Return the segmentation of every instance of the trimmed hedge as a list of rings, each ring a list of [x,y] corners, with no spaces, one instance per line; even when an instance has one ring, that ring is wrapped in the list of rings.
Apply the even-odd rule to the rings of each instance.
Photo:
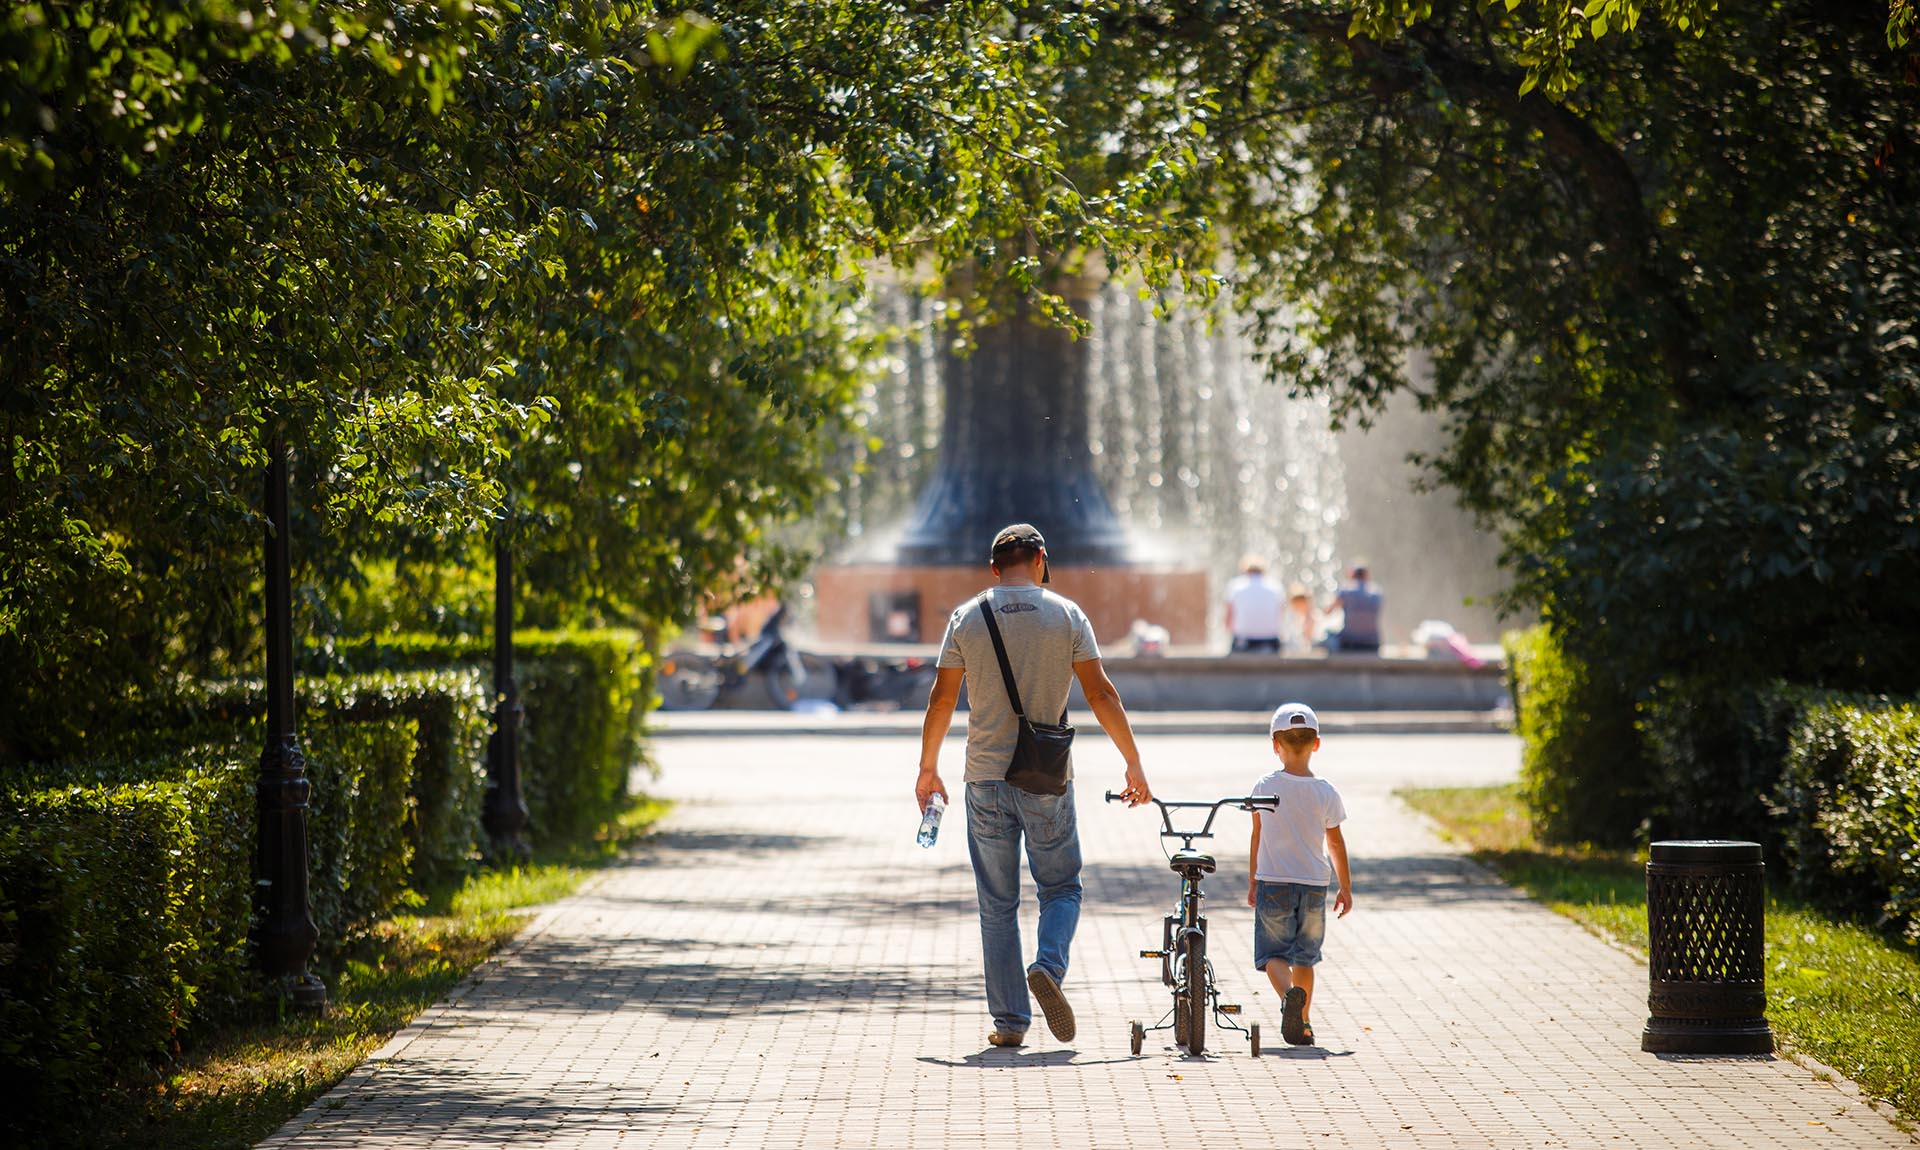
[[[1706,682],[1669,681],[1661,683],[1641,709],[1643,738],[1653,765],[1655,801],[1650,809],[1648,839],[1743,838],[1776,847],[1778,832],[1768,798],[1779,780],[1793,724],[1803,706],[1818,695],[1775,685],[1756,690]]]
[[[1522,791],[1532,812],[1536,831],[1543,840],[1566,843],[1591,842],[1611,846],[1632,843],[1650,807],[1649,772],[1636,726],[1633,701],[1595,677],[1579,659],[1566,652],[1545,624],[1504,636],[1517,731],[1522,739]]]
[[[218,1014],[239,998],[250,981],[246,964],[254,810],[254,764],[223,746],[192,749],[157,763],[95,765],[84,771],[33,771],[14,774],[0,800],[0,1061],[27,1106],[10,1107],[5,1125],[24,1130],[65,1102],[80,1099],[137,1060],[161,1053],[194,1014]]]
[[[1803,894],[1841,913],[1864,915],[1911,943],[1920,943],[1920,701],[1851,695],[1781,684],[1746,689],[1704,682],[1664,681],[1640,708],[1639,736],[1653,763],[1651,786],[1638,794],[1618,777],[1635,744],[1612,709],[1596,710],[1582,670],[1540,628],[1507,637],[1523,751],[1523,785],[1542,835],[1562,841],[1605,841],[1644,816],[1642,838],[1751,837],[1782,863],[1786,881]]]
[[[525,715],[521,730],[522,785],[535,835],[568,835],[594,826],[611,812],[628,792],[630,772],[641,762],[644,719],[653,691],[653,664],[635,632],[613,629],[515,632],[516,673]],[[409,634],[339,641],[305,653],[309,665],[321,670],[364,672],[401,669],[491,668],[491,642],[479,638],[449,639],[434,635]]]
[[[248,963],[257,772],[265,707],[258,683],[229,683],[189,689],[98,744],[112,751],[88,763],[10,769],[0,780],[0,1064],[30,1103],[0,1112],[0,1130],[30,1131],[47,1115],[84,1099],[127,1067],[163,1054],[192,1021],[225,1014],[257,984]],[[484,644],[415,638],[358,645],[351,653],[364,674],[301,679],[298,735],[313,786],[310,822],[310,894],[324,960],[347,936],[389,912],[420,873],[467,866],[477,842],[491,701],[477,664],[490,654]],[[520,636],[526,795],[539,833],[561,836],[595,824],[625,795],[652,687],[650,662],[628,632],[535,633]],[[185,748],[155,755],[154,746]]]
[[[324,952],[392,910],[408,887],[412,864],[410,775],[418,738],[418,723],[410,717],[390,715],[363,721],[309,723],[303,743],[311,787],[309,823],[309,902]]]
[[[1830,904],[1876,915],[1881,926],[1899,933],[1908,943],[1920,943],[1920,704],[1857,697],[1811,702],[1802,708],[1794,724],[1774,804],[1781,826],[1783,852],[1798,888]]]
[[[106,759],[11,770],[0,795],[0,1065],[33,1102],[0,1119],[0,1128],[31,1130],[44,1115],[82,1098],[131,1066],[163,1054],[189,1025],[230,1015],[258,984],[249,962],[256,777],[265,733],[257,684],[231,683],[183,694],[147,733],[110,740],[122,753]],[[470,854],[478,821],[478,750],[484,739],[484,697],[472,673],[441,673],[303,682],[300,740],[313,790],[309,824],[309,893],[324,962],[346,938],[395,907],[416,873],[416,844],[429,839],[458,865]],[[187,749],[138,760],[127,747],[187,743]],[[431,824],[416,817],[421,793],[435,796]],[[440,782],[427,784],[416,769],[430,760]],[[418,715],[438,724],[430,735]]]
[[[480,836],[480,800],[485,777],[485,746],[491,726],[490,699],[479,670],[467,668],[432,671],[375,671],[362,674],[303,677],[299,682],[297,733],[311,759],[310,740],[337,726],[411,718],[416,726],[417,739],[408,771],[411,807],[405,822],[415,873],[425,878],[458,873],[471,865]],[[265,713],[263,686],[257,680],[198,685],[182,691],[163,711],[162,724],[198,729],[210,724],[257,718]]]

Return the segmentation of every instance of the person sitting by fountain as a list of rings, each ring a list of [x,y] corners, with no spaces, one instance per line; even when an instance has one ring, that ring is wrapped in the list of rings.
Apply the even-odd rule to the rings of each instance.
[[[1384,597],[1378,586],[1370,581],[1368,567],[1362,562],[1351,569],[1349,582],[1341,586],[1327,608],[1329,612],[1337,610],[1343,615],[1340,630],[1329,632],[1326,643],[1329,652],[1378,653],[1381,642],[1381,619]]]
[[[1266,578],[1266,561],[1261,557],[1249,555],[1241,562],[1242,573],[1228,584],[1226,594],[1225,621],[1231,640],[1231,652],[1236,654],[1257,652],[1280,653],[1283,628],[1283,601],[1279,588]]]
[[[1283,634],[1283,651],[1294,654],[1304,654],[1310,652],[1317,640],[1315,611],[1311,595],[1306,585],[1301,583],[1292,583],[1288,591],[1288,609],[1284,616],[1287,626]]]

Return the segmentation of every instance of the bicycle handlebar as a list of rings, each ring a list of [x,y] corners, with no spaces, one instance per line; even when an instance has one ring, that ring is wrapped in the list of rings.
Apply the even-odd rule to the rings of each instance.
[[[1192,839],[1212,837],[1211,826],[1221,807],[1229,805],[1249,812],[1258,809],[1273,810],[1277,808],[1278,796],[1250,796],[1224,798],[1212,801],[1173,801],[1154,798],[1150,800],[1159,808],[1163,822],[1162,837],[1181,837],[1190,843]],[[1201,828],[1196,831],[1184,831],[1173,828],[1170,812],[1176,809],[1208,809],[1208,814]],[[1125,796],[1109,791],[1104,794],[1107,802],[1123,801]]]
[[[1278,800],[1278,796],[1241,796],[1224,798],[1212,801],[1186,801],[1164,800],[1156,797],[1149,800],[1156,805],[1165,808],[1215,808],[1226,805],[1232,805],[1244,809],[1274,809]],[[1108,791],[1103,796],[1109,802],[1125,800],[1126,795]]]

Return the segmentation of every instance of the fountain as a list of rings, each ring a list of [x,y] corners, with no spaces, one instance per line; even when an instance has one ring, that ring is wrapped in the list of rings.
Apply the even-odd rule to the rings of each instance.
[[[1089,344],[1052,325],[1020,314],[978,330],[974,350],[965,356],[943,348],[930,365],[941,382],[939,459],[891,553],[822,567],[814,575],[817,627],[824,639],[933,642],[941,637],[949,611],[991,580],[985,568],[987,542],[998,528],[1012,521],[1034,522],[1047,536],[1054,588],[1083,606],[1100,637],[1125,634],[1136,617],[1166,627],[1173,643],[1203,642],[1207,629],[1208,580],[1205,568],[1161,560],[1131,539],[1094,468]],[[908,383],[906,408],[924,413],[920,389]],[[909,429],[894,444],[915,453],[920,438]]]
[[[1168,626],[1175,647],[1224,649],[1216,599],[1243,554],[1262,554],[1278,581],[1304,586],[1317,602],[1330,597],[1345,563],[1364,555],[1388,589],[1389,639],[1401,643],[1422,618],[1445,618],[1481,642],[1498,633],[1486,597],[1501,585],[1494,561],[1498,543],[1441,494],[1417,491],[1405,454],[1437,445],[1438,425],[1410,403],[1394,405],[1372,431],[1332,431],[1327,404],[1271,384],[1235,327],[1188,308],[1163,319],[1134,291],[1110,283],[1082,295],[1093,335],[1082,342],[1028,324],[985,334],[973,360],[952,356],[939,341],[943,304],[898,290],[878,297],[879,319],[905,334],[891,349],[885,377],[865,396],[863,427],[881,446],[856,448],[861,469],[844,491],[847,538],[814,575],[816,621],[824,640],[938,642],[949,608],[986,585],[985,540],[1003,523],[1028,518],[1048,534],[1058,588],[1087,607],[1101,639],[1112,649],[1136,617]],[[1103,583],[1115,589],[1109,602],[1092,592]]]

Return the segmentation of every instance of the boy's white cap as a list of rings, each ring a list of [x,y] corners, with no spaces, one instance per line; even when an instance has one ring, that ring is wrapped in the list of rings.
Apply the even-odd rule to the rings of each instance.
[[[1315,712],[1305,704],[1296,702],[1287,702],[1278,707],[1271,718],[1269,728],[1271,734],[1286,730],[1310,730],[1318,734],[1319,724]]]

